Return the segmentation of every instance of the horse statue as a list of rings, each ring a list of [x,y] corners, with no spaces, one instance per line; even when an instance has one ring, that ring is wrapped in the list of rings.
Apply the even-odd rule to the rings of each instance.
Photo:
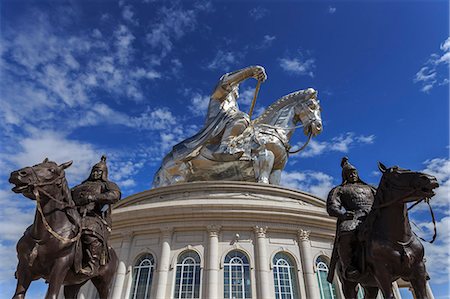
[[[76,258],[82,254],[79,244],[81,235],[81,217],[77,210],[65,177],[65,169],[71,165],[72,161],[58,165],[54,162],[45,159],[42,163],[29,167],[22,168],[11,173],[9,182],[16,186],[11,189],[16,193],[21,193],[26,197],[36,201],[36,211],[33,224],[27,228],[17,244],[17,251],[19,261],[15,275],[17,280],[17,286],[13,299],[23,299],[31,282],[43,278],[48,282],[48,288],[45,299],[56,299],[63,284],[65,298],[76,298],[80,288],[90,279],[98,291],[100,298],[108,298],[111,285],[118,263],[118,259],[114,250],[110,246],[109,251],[110,258],[108,263],[100,268],[96,276],[88,276],[75,272],[74,265]]]
[[[154,176],[153,187],[159,187],[181,182],[217,180],[228,180],[251,181],[263,183],[279,184],[281,177],[281,173],[286,164],[290,148],[289,141],[297,127],[303,127],[304,134],[308,136],[308,140],[322,132],[322,122],[320,114],[320,107],[316,91],[311,88],[294,92],[280,98],[266,109],[262,115],[251,121],[249,125],[242,133],[231,140],[228,145],[231,150],[244,152],[243,156],[237,156],[230,161],[224,161],[216,158],[211,148],[211,144],[218,140],[209,140],[207,144],[202,144],[191,151],[189,155],[181,156],[177,153],[177,147],[185,142],[175,145],[170,153],[166,155],[161,166]]]
[[[388,168],[381,163],[377,165],[383,174],[376,192],[372,208],[358,233],[359,245],[357,249],[358,263],[362,271],[360,276],[354,280],[348,279],[342,270],[344,268],[338,260],[337,265],[337,271],[342,284],[345,298],[357,298],[357,289],[358,283],[364,288],[364,299],[376,298],[380,289],[385,299],[395,299],[391,284],[400,278],[411,283],[416,298],[425,299],[431,299],[426,293],[426,282],[429,278],[426,271],[424,261],[424,248],[417,236],[412,232],[408,215],[407,203],[414,202],[427,201],[435,194],[433,190],[439,186],[435,177],[422,173],[400,168],[396,166]],[[328,281],[332,281],[335,266],[331,265]]]

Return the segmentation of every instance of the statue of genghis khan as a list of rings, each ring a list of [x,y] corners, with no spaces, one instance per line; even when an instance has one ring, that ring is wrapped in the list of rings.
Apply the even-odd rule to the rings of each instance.
[[[357,279],[361,274],[356,261],[359,260],[358,243],[357,233],[360,226],[366,218],[372,207],[376,190],[374,187],[367,184],[360,179],[356,168],[348,162],[348,158],[344,157],[341,162],[342,172],[342,184],[330,190],[327,200],[327,211],[329,215],[338,218],[336,233],[335,245],[330,266],[330,273],[334,273],[335,267],[338,257],[343,267],[343,272],[346,278],[352,280]]]
[[[251,66],[240,70],[224,74],[220,79],[213,91],[209,103],[206,120],[204,127],[200,132],[174,147],[174,152],[177,156],[175,160],[181,158],[185,159],[193,149],[197,149],[199,145],[209,142],[210,149],[215,159],[223,161],[233,160],[237,158],[250,159],[249,154],[242,149],[229,146],[232,139],[242,133],[248,126],[250,122],[249,115],[239,109],[237,100],[239,96],[239,87],[240,83],[249,78],[253,78],[261,82],[265,81],[267,77],[265,70],[262,66]],[[210,142],[215,138],[220,138],[220,142]]]
[[[108,180],[108,169],[106,163],[106,157],[102,156],[100,161],[92,167],[89,178],[71,189],[72,197],[82,217],[82,226],[83,232],[81,237],[81,241],[83,249],[83,266],[80,270],[81,273],[88,275],[96,275],[100,265],[105,265],[108,259],[108,239],[111,228],[111,209],[109,205],[113,204],[120,200],[121,196],[121,192],[118,186],[114,183]],[[103,208],[108,205],[108,210]]]

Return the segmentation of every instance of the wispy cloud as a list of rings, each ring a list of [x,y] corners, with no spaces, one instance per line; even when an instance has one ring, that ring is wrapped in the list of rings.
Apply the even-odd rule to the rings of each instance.
[[[236,52],[219,50],[216,53],[215,57],[208,63],[207,67],[210,69],[215,70],[219,69],[221,70],[228,71],[241,60],[240,59],[241,54]]]
[[[447,77],[448,66],[450,63],[450,36],[447,40],[442,43],[440,47],[441,53],[437,54],[435,53],[431,54],[427,61],[420,69],[415,75],[414,82],[422,84],[421,92],[429,93],[435,86],[444,85],[448,85],[449,81]],[[443,67],[447,64],[447,68]]]
[[[270,47],[276,39],[276,36],[268,35],[264,35],[263,39],[260,44],[255,46],[256,49],[266,49]]]
[[[256,8],[252,8],[249,12],[250,17],[257,21],[263,18],[269,14],[269,10],[265,8],[261,7],[254,7]]]
[[[313,58],[304,59],[300,58],[283,58],[279,59],[279,64],[282,69],[287,72],[292,74],[299,75],[306,75],[312,77],[314,77],[315,61]]]
[[[191,9],[183,9],[179,7],[163,7],[158,12],[158,17],[157,21],[152,23],[150,27],[151,28],[150,32],[146,34],[146,39],[150,46],[160,50],[160,58],[164,58],[168,53],[172,51],[175,41],[179,40],[189,32],[192,32],[196,27],[198,14],[203,11],[209,11],[211,7],[210,5],[198,5]]]
[[[373,144],[375,140],[375,135],[356,135],[352,132],[348,132],[335,137],[334,137],[329,141],[317,141],[312,139],[308,145],[299,155],[301,157],[311,157],[318,156],[327,152],[337,152],[346,153],[353,147],[358,145]],[[295,147],[301,146],[301,144],[297,144]]]
[[[333,177],[329,175],[322,172],[308,171],[301,172],[295,171],[290,172],[285,170],[282,174],[281,185],[291,188],[300,190],[305,191],[320,197],[323,199],[326,199],[328,193],[333,187]]]
[[[210,96],[208,95],[203,95],[197,92],[191,95],[190,104],[187,108],[196,116],[206,116],[210,100]]]
[[[328,9],[328,13],[333,14],[336,12],[336,7],[329,6]]]

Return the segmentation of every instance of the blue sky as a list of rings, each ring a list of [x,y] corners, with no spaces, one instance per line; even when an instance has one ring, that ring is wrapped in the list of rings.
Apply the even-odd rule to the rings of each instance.
[[[313,2],[295,1],[247,1],[243,2],[203,1],[4,1],[1,5],[0,151],[0,264],[0,294],[12,295],[15,283],[13,276],[16,264],[14,244],[33,219],[34,203],[11,193],[7,178],[12,170],[39,162],[47,157],[60,163],[74,159],[74,164],[67,172],[70,185],[75,185],[88,175],[90,167],[105,152],[108,156],[111,178],[119,184],[125,196],[148,189],[161,160],[173,145],[198,131],[203,124],[210,93],[223,73],[258,64],[265,67],[269,79],[261,86],[256,108],[258,113],[278,98],[293,91],[312,87],[318,89],[325,131],[312,141],[305,151],[290,158],[282,179],[284,185],[324,196],[333,186],[340,183],[340,159],[347,154],[366,182],[378,184],[377,161],[437,175],[441,186],[432,203],[437,213],[439,234],[436,244],[426,245],[428,269],[436,298],[450,298],[448,285],[450,216],[448,207],[450,188],[449,135],[449,101],[448,69],[450,61],[449,6],[446,1],[358,1]],[[430,218],[423,205],[410,215],[422,230],[416,229],[419,234],[431,236]],[[248,79],[241,87],[240,108],[247,112],[256,82]],[[29,298],[40,298],[45,287],[43,283],[34,282]],[[306,139],[299,130],[290,142],[299,145]]]

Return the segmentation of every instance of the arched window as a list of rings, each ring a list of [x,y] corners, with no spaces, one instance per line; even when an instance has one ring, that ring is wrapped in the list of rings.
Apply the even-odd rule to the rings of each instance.
[[[328,266],[326,260],[322,257],[318,257],[316,261],[317,276],[319,285],[321,299],[334,299],[338,298],[334,284],[330,284],[327,280],[327,276],[329,271]]]
[[[176,270],[176,278],[175,283],[174,298],[180,299],[181,298],[190,298],[192,299],[200,297],[200,288],[201,276],[200,261],[200,257],[195,251],[189,250],[181,254],[178,258]]]
[[[135,265],[133,269],[133,285],[130,299],[146,299],[150,298],[150,294],[153,275],[155,265],[153,256],[150,254],[145,254],[139,258]]]
[[[297,278],[296,274],[295,263],[291,257],[283,252],[279,252],[274,256],[273,261],[273,268],[275,291],[275,299],[295,299],[299,298],[298,290],[297,285]]]
[[[224,298],[244,298],[242,299],[252,298],[251,290],[250,269],[249,261],[247,256],[242,252],[237,250],[233,250],[226,255],[224,263]]]

